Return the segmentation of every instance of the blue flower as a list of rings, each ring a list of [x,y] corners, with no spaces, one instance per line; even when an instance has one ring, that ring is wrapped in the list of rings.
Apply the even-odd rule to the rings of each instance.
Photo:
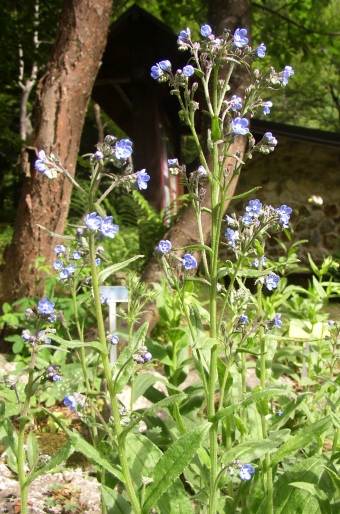
[[[188,28],[185,30],[181,31],[178,37],[178,40],[182,41],[186,41],[190,39],[191,33],[190,29]]]
[[[273,136],[271,132],[266,132],[263,137],[265,143],[270,144],[274,146],[276,146],[278,142],[277,143],[277,139]]]
[[[197,267],[197,262],[195,258],[195,257],[190,254],[185,254],[182,260],[182,264],[186,270],[190,270],[193,269]]]
[[[151,67],[151,72],[150,74],[152,78],[156,80],[162,76],[163,74],[164,76],[163,70],[161,69],[159,64],[157,64]]]
[[[246,37],[247,33],[247,30],[245,29],[241,29],[237,28],[234,34],[234,44],[239,48],[243,47],[244,46],[248,43],[248,38]]]
[[[276,326],[277,328],[281,328],[282,327],[281,314],[276,314],[273,319],[272,319],[270,323],[273,327]]]
[[[232,132],[235,134],[244,135],[248,133],[249,132],[248,127],[248,120],[245,118],[243,118],[238,117],[233,120],[232,120],[231,124]]]
[[[233,95],[231,98],[230,102],[231,108],[234,111],[238,110],[238,111],[242,109],[242,100],[241,98],[236,96],[237,95]]]
[[[102,218],[95,212],[92,213],[87,215],[85,219],[85,224],[90,230],[94,230],[95,231],[101,228],[102,222]]]
[[[261,42],[261,44],[258,48],[257,46],[256,52],[258,56],[258,57],[263,58],[265,57],[266,47],[263,42],[262,44]]]
[[[227,239],[230,245],[234,248],[236,245],[237,240],[239,239],[239,232],[229,228],[228,227],[225,233],[225,236]]]
[[[35,163],[35,168],[39,173],[44,174],[46,170],[46,155],[44,151],[42,150],[41,149],[38,153],[39,160],[38,158]]]
[[[161,240],[158,245],[157,250],[164,254],[169,253],[172,247],[172,246],[171,242],[168,240]]]
[[[248,316],[243,314],[242,313],[239,317],[238,324],[248,324],[249,322]]]
[[[64,280],[68,278],[70,274],[69,270],[67,268],[63,268],[62,270],[61,268],[60,274],[59,276],[61,280]]]
[[[101,225],[100,230],[102,234],[104,237],[106,236],[113,239],[115,236],[119,229],[118,225],[112,225],[113,217],[109,216],[104,219],[106,220],[101,220]]]
[[[290,214],[292,213],[292,209],[291,208],[286,206],[287,205],[282,205],[282,206],[276,209],[276,211],[279,216],[279,222],[282,226],[283,224],[283,228],[288,228],[288,224],[290,219]]]
[[[59,270],[62,269],[63,265],[62,261],[58,260],[53,263],[53,267],[55,270]]]
[[[212,30],[210,26],[207,24],[206,24],[201,27],[201,35],[204,37],[208,37],[212,34]]]
[[[56,314],[53,314],[49,316],[48,319],[50,322],[50,323],[54,323],[57,319],[57,318]]]
[[[58,255],[65,252],[65,248],[64,245],[56,245],[54,249],[55,253]]]
[[[114,332],[111,336],[110,338],[112,346],[113,345],[117,345],[119,341],[119,336],[118,338],[117,332]]]
[[[268,289],[268,290],[272,291],[272,290],[277,288],[280,277],[274,274],[270,274],[265,278],[266,286]]]
[[[102,159],[103,159],[104,156],[102,152],[98,150],[97,150],[94,155],[95,158],[99,160]]]
[[[53,313],[54,308],[55,304],[48,299],[50,298],[44,297],[43,299],[38,302],[38,312],[43,315],[49,315]]]
[[[96,258],[95,261],[96,266],[99,266],[101,263],[101,259],[100,258]]]
[[[128,139],[123,139],[119,141],[118,141],[115,146],[115,155],[117,159],[121,159],[125,160],[129,158],[131,156],[132,152],[132,142]]]
[[[72,254],[72,259],[77,260],[81,259],[81,255],[79,251],[75,250]]]
[[[51,344],[51,339],[48,337],[47,336],[45,330],[40,330],[37,335],[37,339],[38,338],[40,342],[42,342],[46,344]]]
[[[253,200],[251,200],[246,208],[246,212],[251,216],[257,216],[260,214],[262,206],[262,203],[257,199]]]
[[[76,270],[76,266],[73,264],[69,264],[67,267],[67,272],[68,270],[69,274],[74,274]]]
[[[246,464],[241,467],[239,475],[242,480],[249,481],[252,477],[252,476],[255,472],[255,471],[254,467],[249,464]]]
[[[252,216],[252,215],[247,212],[243,215],[242,219],[242,223],[245,223],[243,224],[248,225],[254,222],[254,220]]]
[[[168,60],[164,60],[160,62],[159,65],[160,68],[165,71],[171,70],[171,62]]]
[[[189,65],[188,65],[183,68],[183,74],[188,77],[192,76],[194,74],[194,70],[193,66]]]
[[[152,358],[152,354],[149,352],[145,352],[142,356],[142,357],[144,361],[144,363],[145,363],[151,360]]]
[[[274,104],[270,101],[268,101],[263,104],[263,114],[265,115],[270,114],[270,109],[273,105]]]
[[[147,189],[147,183],[150,179],[150,176],[146,173],[145,169],[141,169],[143,170],[136,172],[138,189],[141,190]]]
[[[31,335],[30,331],[26,329],[26,330],[23,331],[21,336],[24,341],[30,341],[32,336]]]
[[[283,414],[283,412],[280,408],[277,412],[277,414],[280,418]]]
[[[258,258],[254,258],[253,263],[252,261],[252,266],[258,268],[259,266],[259,260]],[[264,266],[267,259],[264,255],[261,259],[262,267]]]
[[[176,158],[172,159],[168,159],[168,166],[171,167],[178,167],[179,165],[178,159]]]
[[[75,397],[72,395],[66,395],[65,397],[64,395],[64,400],[63,402],[66,407],[70,407],[70,411],[72,412],[75,411],[77,404]]]
[[[283,76],[282,81],[283,85],[287,85],[288,84],[288,80],[290,77],[290,76],[294,74],[294,71],[291,66],[285,66],[284,70],[283,71]]]
[[[330,320],[326,323],[330,326],[333,326],[337,324],[337,322],[333,320]]]

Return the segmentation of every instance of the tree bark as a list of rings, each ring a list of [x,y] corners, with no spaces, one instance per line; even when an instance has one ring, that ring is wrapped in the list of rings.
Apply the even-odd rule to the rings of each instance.
[[[247,28],[250,35],[250,0],[209,0],[208,19],[215,35],[221,34],[225,28],[233,32],[238,28]],[[199,243],[199,237],[194,209],[190,204],[181,214],[175,225],[168,232],[163,238],[170,240],[174,248],[182,247]],[[160,259],[155,255],[148,263],[143,272],[142,280],[147,283],[160,282],[163,272]],[[249,77],[244,68],[238,67],[233,74],[232,81],[232,93],[243,98],[246,88],[249,84]],[[146,311],[139,323],[148,322],[150,332],[160,318],[155,301],[145,307]],[[239,155],[243,159],[247,144],[247,138],[243,136],[238,136],[230,149],[230,153]],[[211,229],[211,217],[205,211],[202,215],[202,221],[205,244],[210,243]],[[204,186],[206,190],[205,199],[205,207],[211,208],[209,182]],[[225,168],[229,169],[231,174],[237,162],[232,158],[228,158],[225,163]],[[236,188],[238,179],[234,179],[229,190],[229,197],[233,195]],[[195,253],[196,258],[200,263],[200,253]],[[226,201],[224,207],[225,212],[230,202]],[[186,252],[182,250],[176,253],[181,256]]]
[[[5,252],[5,265],[2,271],[2,299],[10,302],[23,296],[37,296],[43,288],[40,276],[35,265],[36,258],[42,254],[49,263],[53,257],[54,245],[49,235],[38,228],[37,224],[43,225],[54,232],[62,234],[64,230],[69,207],[72,187],[66,179],[59,177],[52,181],[40,175],[34,168],[37,150],[43,149],[48,154],[52,152],[58,155],[69,173],[74,176],[81,134],[88,103],[106,43],[113,0],[65,0],[61,14],[57,37],[47,69],[38,87],[35,115],[35,124],[33,148],[25,148],[21,156],[21,165],[24,177],[12,242]]]

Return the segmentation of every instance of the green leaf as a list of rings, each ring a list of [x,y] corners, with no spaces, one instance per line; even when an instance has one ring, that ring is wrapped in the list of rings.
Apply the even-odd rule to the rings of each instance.
[[[60,337],[55,334],[49,334],[49,337],[54,341],[58,342],[61,346],[71,349],[85,347],[83,348],[89,347],[99,351],[99,352],[107,354],[108,350],[102,347],[104,346],[99,342],[98,341],[84,342],[77,340],[66,340]]]
[[[247,192],[236,195],[226,199],[226,201],[230,201],[238,199],[244,198],[256,192],[261,189],[261,186],[257,186],[259,187],[255,187],[250,190],[247,191]]]
[[[139,346],[141,341],[144,342],[148,328],[148,323],[146,322],[134,333],[128,343],[128,344],[120,354],[116,363],[113,369],[113,380],[115,383],[116,392],[120,392],[130,379],[134,371],[134,363],[132,359],[132,356],[136,351]]]
[[[84,455],[89,461],[100,468],[104,468],[110,473],[124,483],[125,479],[123,474],[120,468],[111,464],[106,458],[101,455],[99,451],[90,444],[76,431],[71,431],[55,416],[51,412],[46,409],[44,409],[48,414],[56,423],[56,424],[62,428],[64,432],[68,435],[74,449],[78,451]]]
[[[96,211],[98,215],[104,219],[107,217],[106,211],[105,210],[101,205],[94,201],[93,206],[94,211]]]
[[[89,461],[95,465],[97,465],[99,469],[103,468],[124,483],[125,479],[120,467],[112,464],[97,450],[90,444],[76,431],[73,432],[69,430],[64,428],[64,429],[68,434],[71,441],[75,449],[84,455]]]
[[[150,477],[154,481],[146,488],[145,497],[145,501],[142,508],[142,514],[148,514],[152,508],[158,501],[162,495],[172,484],[175,480],[190,462],[200,447],[211,425],[207,423],[196,428],[188,432],[175,441],[157,463]]]
[[[214,346],[219,344],[217,340],[206,336],[201,336],[203,337],[199,337],[193,344],[192,347],[196,350],[209,350]]]
[[[272,453],[280,444],[279,440],[258,440],[254,441],[249,441],[240,444],[234,447],[221,456],[221,461],[226,465],[236,459],[239,459],[245,462],[252,462],[260,458],[267,453]]]
[[[27,444],[27,452],[28,462],[31,469],[35,466],[39,458],[39,448],[37,439],[34,433],[35,432],[30,432],[27,437],[26,446]]]
[[[5,449],[7,453],[7,464],[10,468],[12,470],[17,474],[17,435],[15,431],[14,427],[11,422],[8,418],[3,418],[0,422],[0,440]]]
[[[120,438],[125,437],[130,430],[135,426],[141,422],[146,416],[156,410],[159,410],[173,405],[184,400],[188,396],[184,393],[180,393],[175,395],[170,396],[163,399],[158,402],[150,408],[143,411],[141,415],[133,419],[125,429],[121,432]]]
[[[133,512],[130,504],[125,500],[123,496],[116,491],[104,485],[101,485],[101,490],[102,498],[107,509],[107,514],[130,514]]]
[[[322,500],[327,500],[327,495],[319,488],[313,484],[312,484],[305,482],[291,482],[289,485],[305,491],[307,491],[312,495],[316,496]]]
[[[146,373],[141,373],[139,374],[138,374],[134,381],[133,394],[133,396],[132,401],[135,402],[139,397],[143,395],[146,390],[152,385],[158,381],[159,381],[159,377],[156,376],[152,374]]]
[[[186,492],[182,481],[178,478],[166,492],[160,498],[157,503],[157,511],[163,514],[184,514],[193,513],[192,506],[192,502],[190,498]]]
[[[259,391],[255,393],[253,393],[248,397],[242,401],[229,406],[223,409],[216,414],[210,421],[214,423],[235,412],[247,407],[252,404],[262,400],[266,400],[280,396],[291,396],[295,397],[295,394],[293,392],[286,389],[278,389],[268,389],[263,391]]]
[[[59,450],[52,455],[50,460],[42,467],[33,473],[30,474],[27,478],[25,485],[30,485],[35,479],[44,474],[56,468],[65,462],[75,450],[70,438],[65,445]]]
[[[42,225],[37,224],[38,227],[47,233],[52,237],[57,238],[63,240],[73,241],[76,239],[75,236],[70,236],[57,234],[51,231],[45,227],[41,226]]]
[[[210,254],[212,253],[212,249],[208,246],[206,245],[194,244],[192,245],[188,245],[184,247],[178,249],[195,250],[204,250],[208,252]]]
[[[214,116],[212,120],[211,134],[211,138],[213,142],[219,141],[221,138],[220,122],[217,116]]]
[[[118,271],[128,266],[128,265],[136,260],[144,257],[144,255],[138,255],[119,263],[110,266],[103,270],[98,273],[98,277],[99,285],[103,284],[104,281],[109,277]]]
[[[157,463],[163,455],[160,449],[149,439],[145,435],[132,433],[130,432],[125,439],[125,445],[131,476],[136,485],[139,487],[143,484],[143,478],[149,477]]]
[[[297,434],[292,437],[285,443],[278,450],[273,457],[272,461],[272,465],[274,466],[280,463],[284,458],[298,450],[305,447],[322,434],[328,429],[331,424],[331,418],[332,417],[328,416],[299,430]]]
[[[314,492],[321,491],[326,494],[330,498],[334,496],[335,489],[330,477],[325,470],[325,466],[327,459],[320,455],[303,460],[281,475],[277,481],[274,488],[274,497],[273,501],[275,514],[309,514],[313,513],[322,514],[326,514],[330,513],[328,498],[324,501],[325,496],[321,493],[315,497]],[[264,504],[262,503],[257,514],[263,513]],[[312,494],[310,487],[316,486]],[[299,488],[291,484],[300,484]],[[307,485],[301,487],[303,483]]]
[[[205,332],[201,321],[201,317],[198,308],[194,305],[190,304],[192,305],[189,305],[189,315],[192,327],[194,332],[193,337],[193,343],[192,341],[193,346],[194,346],[197,340],[202,337],[204,338],[205,336]]]

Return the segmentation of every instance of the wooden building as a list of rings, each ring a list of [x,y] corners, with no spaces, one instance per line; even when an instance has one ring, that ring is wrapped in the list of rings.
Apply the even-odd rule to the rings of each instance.
[[[184,191],[177,177],[169,175],[166,159],[180,156],[181,126],[178,114],[179,107],[177,98],[169,94],[169,84],[160,84],[150,77],[151,66],[160,61],[167,59],[171,60],[174,71],[187,63],[187,56],[177,52],[177,36],[164,24],[135,4],[125,12],[111,27],[101,66],[93,90],[92,97],[126,134],[133,142],[134,147],[133,156],[135,171],[146,168],[151,177],[145,196],[156,209],[167,207]]]

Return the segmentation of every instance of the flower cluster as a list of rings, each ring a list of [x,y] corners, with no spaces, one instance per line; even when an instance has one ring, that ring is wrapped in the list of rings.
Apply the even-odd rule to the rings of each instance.
[[[38,158],[35,162],[35,169],[41,174],[51,179],[57,178],[58,172],[62,171],[59,158],[52,153],[48,157],[43,149],[38,152]]]
[[[27,342],[32,346],[35,344],[47,344],[47,345],[51,344],[51,339],[48,334],[55,334],[56,330],[52,328],[45,328],[47,329],[39,330],[36,334],[32,334],[32,332],[28,329],[23,330],[21,336],[23,340]]]
[[[118,225],[112,224],[113,218],[111,215],[103,219],[95,212],[93,212],[85,217],[85,224],[89,230],[102,232],[101,233],[103,237],[108,237],[112,239],[114,238],[119,229]]]
[[[56,364],[52,364],[47,367],[45,377],[48,381],[53,382],[61,381],[62,379],[62,375],[61,377],[60,370],[61,366]]]
[[[86,400],[87,400],[85,396],[79,393],[73,393],[72,395],[68,395],[64,396],[64,398],[63,402],[66,407],[70,407],[70,411],[73,413],[78,405],[82,410],[84,408],[86,404]]]
[[[148,362],[152,359],[152,355],[148,350],[146,346],[141,346],[137,352],[133,354],[133,356],[132,357],[135,362],[139,364],[144,364]]]

